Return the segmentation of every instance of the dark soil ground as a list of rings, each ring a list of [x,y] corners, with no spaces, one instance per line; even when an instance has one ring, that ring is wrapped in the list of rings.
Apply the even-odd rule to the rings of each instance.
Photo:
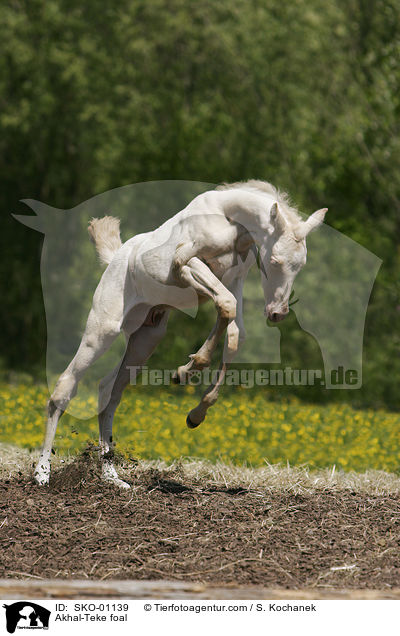
[[[303,496],[284,491],[264,492],[213,486],[183,478],[179,471],[164,473],[150,469],[132,476],[131,491],[120,491],[99,481],[95,464],[84,455],[73,463],[55,471],[49,489],[38,488],[27,475],[0,482],[0,578],[24,578],[28,575],[44,578],[77,579],[159,579],[206,582],[214,584],[256,585],[287,588],[365,588],[386,589],[400,586],[400,495],[372,495],[348,490],[324,489]]]

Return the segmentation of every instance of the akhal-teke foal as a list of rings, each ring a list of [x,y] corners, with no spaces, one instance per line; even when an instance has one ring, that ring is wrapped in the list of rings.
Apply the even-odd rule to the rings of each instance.
[[[205,392],[200,402],[187,416],[187,425],[192,429],[204,421],[208,408],[215,402],[227,368],[245,337],[242,310],[242,291],[245,278],[258,253],[265,303],[265,313],[271,321],[278,322],[288,314],[290,296],[294,279],[306,262],[306,235],[324,221],[326,208],[316,211],[305,222],[288,201],[288,197],[267,182],[251,180],[246,182],[223,185],[199,195],[177,214],[153,231],[135,236],[122,245],[119,232],[119,220],[112,217],[92,220],[89,230],[102,262],[107,265],[96,290],[84,333],[76,355],[58,380],[48,404],[48,417],[44,443],[34,476],[39,485],[49,484],[51,451],[59,419],[76,393],[78,383],[90,365],[106,351],[122,330],[126,338],[126,350],[121,362],[100,383],[98,408],[100,451],[103,479],[124,488],[130,486],[119,478],[113,464],[112,422],[124,389],[131,380],[132,367],[139,371],[166,333],[167,320],[171,309],[185,309],[211,298],[217,308],[217,319],[214,327],[199,351],[191,356],[188,363],[177,370],[177,382],[187,371],[207,368],[219,341],[226,329],[224,353],[218,378]]]

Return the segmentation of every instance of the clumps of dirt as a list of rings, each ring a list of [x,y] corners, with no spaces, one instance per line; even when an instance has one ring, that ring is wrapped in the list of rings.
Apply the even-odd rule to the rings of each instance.
[[[78,491],[83,490],[86,492],[97,491],[105,486],[101,478],[101,471],[98,449],[93,443],[88,442],[85,449],[71,461],[59,461],[58,466],[52,469],[50,480],[50,487],[55,490],[72,491]],[[122,454],[117,452],[111,451],[109,456],[117,468],[125,463],[126,465],[126,460]],[[130,470],[133,470],[137,465],[137,461],[131,458],[130,465]]]
[[[0,482],[0,578],[23,578],[27,575],[42,578],[81,579],[160,579],[290,588],[316,587],[323,588],[387,588],[400,586],[400,493],[377,494],[354,490],[323,487],[309,492],[294,492],[280,487],[265,489],[211,482],[195,476],[189,478],[181,466],[166,470],[153,467],[123,466],[124,476],[133,487],[125,492],[100,481],[99,467],[93,449],[88,449],[70,464],[61,465],[55,470],[48,488],[38,488],[30,476],[18,475]]]
[[[95,447],[88,444],[84,451],[72,462],[63,464],[59,467],[52,471],[51,478],[51,488],[55,490],[74,491],[85,489],[96,489],[100,487],[101,479],[101,475],[100,466],[95,453]]]

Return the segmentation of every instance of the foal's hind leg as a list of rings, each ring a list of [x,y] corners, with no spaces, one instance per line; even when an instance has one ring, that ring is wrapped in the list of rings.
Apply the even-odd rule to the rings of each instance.
[[[222,362],[218,373],[216,381],[211,384],[204,393],[198,406],[191,410],[188,415],[186,420],[188,428],[196,428],[205,419],[208,409],[217,401],[220,387],[223,383],[226,374],[227,366],[226,362]]]
[[[78,383],[90,365],[109,348],[120,330],[119,325],[113,322],[106,323],[99,320],[97,315],[92,309],[89,315],[85,331],[77,353],[67,368],[59,378],[48,404],[48,416],[44,444],[34,474],[35,481],[40,485],[48,485],[50,475],[50,456],[58,422],[67,407],[69,402],[76,393]]]
[[[209,386],[203,395],[198,406],[191,410],[188,415],[186,420],[188,428],[195,428],[205,419],[208,409],[217,401],[220,389],[225,378],[227,366],[233,359],[240,345],[245,340],[245,333],[243,319],[243,300],[242,295],[244,278],[237,278],[232,285],[232,290],[237,300],[237,314],[235,318],[229,322],[227,329],[223,358],[216,381]]]
[[[180,383],[184,382],[185,376],[189,371],[194,370],[203,369],[210,366],[211,362],[212,356],[222,335],[228,324],[229,320],[218,315],[217,320],[212,330],[206,340],[197,352],[189,355],[190,361],[185,365],[179,366],[173,377],[173,382]]]
[[[99,437],[103,479],[123,488],[130,488],[127,483],[119,479],[113,463],[112,426],[115,412],[119,404],[124,390],[131,380],[140,373],[140,367],[143,366],[165,334],[166,330],[169,311],[164,311],[157,325],[144,325],[131,335],[128,342],[125,354],[121,362],[113,371],[101,381],[99,391]]]

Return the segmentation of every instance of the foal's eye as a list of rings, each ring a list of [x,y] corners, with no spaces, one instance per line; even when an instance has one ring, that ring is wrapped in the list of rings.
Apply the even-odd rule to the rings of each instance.
[[[280,263],[276,258],[272,257],[270,261],[270,264],[274,266],[276,266],[280,265]]]

